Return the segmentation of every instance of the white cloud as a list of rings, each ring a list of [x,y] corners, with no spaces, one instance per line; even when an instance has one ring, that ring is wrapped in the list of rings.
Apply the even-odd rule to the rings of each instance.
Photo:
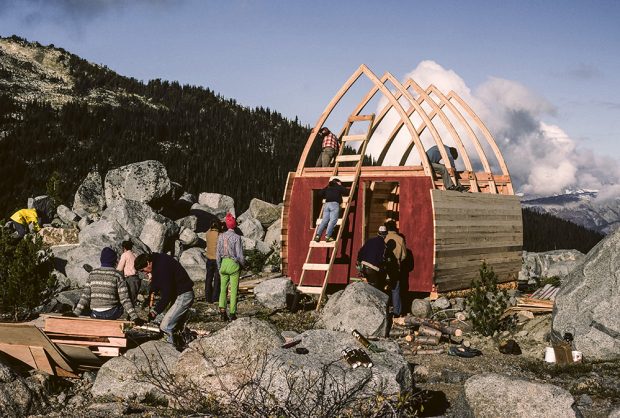
[[[404,80],[411,78],[424,88],[433,83],[444,93],[454,90],[472,107],[492,133],[503,155],[511,175],[516,190],[530,194],[545,195],[563,192],[567,189],[585,188],[603,190],[602,196],[614,197],[620,194],[620,166],[615,158],[596,154],[591,149],[583,147],[578,141],[570,137],[558,126],[545,122],[545,118],[552,116],[556,111],[555,107],[545,99],[521,84],[514,81],[492,77],[476,88],[472,90],[458,74],[432,61],[422,61],[414,70],[405,75]],[[377,131],[377,135],[386,135],[392,128],[385,127]],[[391,120],[395,123],[398,117],[394,114]],[[475,153],[468,148],[468,153],[471,157]],[[389,121],[384,125],[392,125]]]

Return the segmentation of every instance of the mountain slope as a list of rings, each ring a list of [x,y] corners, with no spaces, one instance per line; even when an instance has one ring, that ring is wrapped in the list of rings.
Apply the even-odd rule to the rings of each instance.
[[[0,213],[6,214],[23,203],[28,196],[46,193],[46,182],[55,171],[62,182],[60,193],[63,203],[72,204],[72,192],[91,169],[97,167],[103,172],[111,168],[137,161],[155,159],[164,163],[172,178],[193,193],[208,191],[228,194],[235,199],[238,209],[244,209],[253,196],[275,202],[280,200],[287,173],[295,168],[308,134],[309,129],[266,108],[248,109],[205,88],[153,79],[147,83],[121,76],[104,67],[92,64],[61,49],[13,37],[0,39],[0,197]]]
[[[521,200],[522,207],[531,209],[539,212],[553,215],[557,217],[600,233],[607,234],[613,231],[620,226],[620,198],[613,199],[605,201],[599,201],[596,199],[598,194],[596,191],[576,191],[559,195]]]

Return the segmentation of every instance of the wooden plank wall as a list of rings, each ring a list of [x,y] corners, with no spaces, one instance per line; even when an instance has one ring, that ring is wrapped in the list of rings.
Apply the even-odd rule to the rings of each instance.
[[[516,280],[521,267],[521,253],[523,241],[523,227],[520,203],[518,196],[476,193],[462,193],[450,191],[431,190],[435,236],[435,269],[434,282],[439,292],[469,288],[472,279],[478,277],[481,264],[484,260],[497,274],[499,283]]]
[[[398,227],[398,182],[371,182],[368,193],[366,194],[371,196],[367,214],[367,235],[364,239],[372,238],[377,233],[379,226],[383,225],[387,219],[395,219]]]
[[[283,206],[281,218],[281,240],[280,245],[281,267],[282,274],[288,274],[288,232],[289,224],[288,226],[291,200],[291,194],[295,176],[295,172],[289,172],[286,183],[283,199]]]

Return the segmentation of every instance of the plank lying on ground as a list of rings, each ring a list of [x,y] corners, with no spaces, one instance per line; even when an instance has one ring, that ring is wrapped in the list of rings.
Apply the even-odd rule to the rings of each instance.
[[[34,368],[43,370],[47,372],[52,371],[58,375],[74,377],[74,369],[65,356],[58,348],[40,329],[33,325],[25,324],[0,324],[0,350],[9,356],[21,361]],[[41,350],[46,351],[44,356]]]
[[[113,337],[125,337],[125,331],[130,325],[131,321],[113,320],[104,320],[81,317],[77,318],[47,315],[45,318],[45,326],[44,331],[51,333],[100,337],[104,336]]]
[[[118,337],[86,337],[77,335],[57,334],[47,333],[52,342],[71,345],[90,346],[100,346],[123,347],[127,347],[127,339]]]

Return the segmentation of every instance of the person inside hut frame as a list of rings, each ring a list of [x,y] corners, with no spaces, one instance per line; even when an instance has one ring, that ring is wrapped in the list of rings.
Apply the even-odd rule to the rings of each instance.
[[[322,146],[321,152],[318,158],[316,163],[316,167],[328,167],[332,166],[336,156],[339,150],[340,144],[338,137],[334,134],[326,127],[322,127],[318,133],[319,138],[322,138],[321,142]]]

